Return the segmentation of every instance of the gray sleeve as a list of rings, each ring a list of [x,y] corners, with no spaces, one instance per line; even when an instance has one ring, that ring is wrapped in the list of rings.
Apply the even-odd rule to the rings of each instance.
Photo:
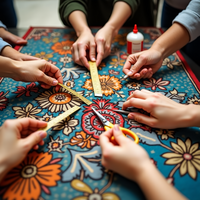
[[[7,29],[7,28],[0,20],[0,28],[2,28],[3,27],[6,31]]]
[[[190,42],[194,40],[199,36],[200,36],[200,1],[198,0],[191,0],[186,9],[179,13],[173,21],[173,23],[176,22],[180,23],[182,25],[188,30],[190,37]]]
[[[1,53],[1,52],[5,46],[12,46],[6,42],[1,38],[0,39],[0,55]]]

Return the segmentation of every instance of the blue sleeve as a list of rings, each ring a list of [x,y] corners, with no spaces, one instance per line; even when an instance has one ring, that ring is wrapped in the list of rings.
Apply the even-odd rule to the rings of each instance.
[[[7,28],[0,20],[0,29],[2,27],[7,30]]]
[[[2,50],[5,46],[12,46],[6,42],[1,38],[0,39],[0,55]]]
[[[175,19],[174,18],[173,23],[176,22],[180,23],[182,25],[188,30],[190,37],[190,42],[194,40],[199,36],[200,36],[200,1],[198,0],[191,0],[186,9],[179,13]]]

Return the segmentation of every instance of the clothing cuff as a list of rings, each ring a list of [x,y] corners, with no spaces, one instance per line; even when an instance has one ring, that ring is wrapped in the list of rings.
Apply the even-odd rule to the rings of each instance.
[[[197,15],[197,13],[185,10],[178,14],[178,16],[173,20],[173,24],[175,22],[177,22],[184,26],[187,30],[190,36],[190,42],[194,40],[198,37],[200,33],[199,34],[200,24],[200,16]]]
[[[1,55],[1,51],[2,51],[4,47],[9,46],[11,47],[11,45],[6,42],[1,38],[0,39],[0,53]]]
[[[7,30],[7,28],[0,20],[0,28],[5,28],[3,29]]]
[[[85,8],[81,4],[74,2],[72,3],[70,3],[65,9],[64,13],[65,25],[70,26],[68,27],[72,27],[71,23],[69,21],[69,16],[72,12],[77,10],[82,11],[87,17],[87,13]]]

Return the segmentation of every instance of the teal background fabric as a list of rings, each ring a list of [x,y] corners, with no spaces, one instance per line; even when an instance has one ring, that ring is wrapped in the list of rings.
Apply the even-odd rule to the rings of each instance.
[[[120,114],[114,111],[121,108],[123,103],[132,92],[136,90],[146,89],[155,92],[160,92],[173,100],[183,104],[200,104],[199,88],[200,84],[179,52],[174,53],[164,60],[161,68],[152,78],[138,81],[129,79],[122,81],[123,74],[122,69],[128,55],[126,51],[126,35],[133,30],[129,28],[122,28],[113,42],[111,55],[104,59],[98,69],[103,94],[102,98],[94,97],[90,74],[87,69],[78,65],[73,62],[70,47],[76,39],[74,29],[31,27],[24,37],[29,41],[26,46],[16,48],[21,52],[47,60],[60,68],[65,85],[72,88],[94,103],[89,106],[62,88],[58,92],[53,88],[46,90],[40,87],[39,83],[29,83],[17,82],[9,78],[1,78],[0,85],[0,108],[1,126],[6,119],[12,119],[28,117],[45,121],[49,121],[75,105],[80,106],[80,110],[76,112],[50,129],[44,145],[36,151],[32,150],[24,161],[17,167],[10,171],[0,185],[0,199],[41,199],[78,199],[111,199],[115,200],[120,199],[133,200],[146,199],[137,184],[101,166],[101,149],[99,145],[99,135],[105,130],[91,109],[92,105],[111,122],[127,128],[135,132],[140,138],[140,145],[145,148],[154,164],[167,180],[171,184],[175,187],[189,199],[198,199],[200,194],[198,188],[200,184],[200,150],[199,146],[200,138],[200,128],[186,128],[169,130],[155,129],[128,119],[126,115]],[[148,49],[152,44],[162,33],[159,28],[138,28],[144,36],[144,49]],[[91,28],[94,35],[100,28]]]

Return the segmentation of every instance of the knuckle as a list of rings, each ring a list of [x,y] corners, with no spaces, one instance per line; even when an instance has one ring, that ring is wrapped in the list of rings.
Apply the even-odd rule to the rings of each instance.
[[[5,128],[11,127],[12,125],[12,120],[6,120],[3,125]]]

